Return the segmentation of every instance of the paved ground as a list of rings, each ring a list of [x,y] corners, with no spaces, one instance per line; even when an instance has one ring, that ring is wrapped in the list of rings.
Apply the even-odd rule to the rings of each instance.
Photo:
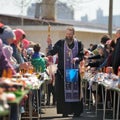
[[[41,114],[41,116],[40,120],[103,120],[103,106],[102,104],[98,104],[97,108],[100,110],[96,110],[96,107],[91,102],[91,105],[89,101],[90,106],[85,104],[84,105],[84,111],[82,115],[78,118],[73,118],[72,115],[69,115],[69,117],[64,118],[63,119],[62,114],[57,114],[56,111],[56,106],[51,106],[53,105],[49,106],[42,106],[42,110],[44,113],[45,114]],[[107,120],[108,120],[109,117],[109,120],[112,120],[112,111],[108,110],[110,111],[107,110],[106,112],[106,116]],[[32,119],[35,120],[39,120],[37,119]],[[27,120],[29,119],[24,119]]]
[[[42,108],[42,112],[44,112],[44,114],[41,114],[41,116],[40,120],[103,120],[103,110],[101,109],[102,107],[102,105],[98,105],[98,109],[100,110],[96,110],[96,107],[92,105],[90,106],[88,106],[84,105],[84,111],[82,115],[78,118],[73,118],[72,115],[69,115],[69,117],[64,118],[63,119],[62,114],[56,114],[56,106],[43,106]],[[109,117],[109,120],[112,120],[112,111],[108,110],[110,111],[106,110],[106,116],[107,120],[108,120]],[[35,120],[39,120],[37,119],[32,119]],[[27,120],[29,119],[24,119]]]
[[[56,107],[54,106],[47,106],[43,109],[42,109],[45,113],[46,114],[41,114],[41,119],[44,120],[103,120],[103,111],[102,110],[98,110],[97,112],[97,116],[95,113],[95,108],[93,108],[95,107],[91,108],[91,110],[90,110],[86,108],[84,108],[84,111],[82,115],[78,118],[74,118],[70,115],[69,117],[65,118],[63,118],[61,114],[56,114]]]

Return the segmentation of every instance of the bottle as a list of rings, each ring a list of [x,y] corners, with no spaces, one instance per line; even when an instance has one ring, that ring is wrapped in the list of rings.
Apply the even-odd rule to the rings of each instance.
[[[12,70],[13,69],[9,68],[7,70],[7,78],[12,78]]]
[[[83,79],[85,72],[85,61],[84,60],[80,62],[80,70],[81,78]]]
[[[107,67],[106,68],[106,73],[108,74],[108,78],[111,79],[112,78],[113,68],[109,66]]]
[[[6,78],[7,77],[7,73],[6,69],[4,69],[2,75],[2,77]]]

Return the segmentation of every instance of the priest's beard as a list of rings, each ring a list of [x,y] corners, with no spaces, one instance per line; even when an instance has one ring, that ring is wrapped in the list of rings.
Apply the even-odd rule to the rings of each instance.
[[[66,37],[66,40],[67,44],[71,44],[73,42],[73,38],[70,38]]]

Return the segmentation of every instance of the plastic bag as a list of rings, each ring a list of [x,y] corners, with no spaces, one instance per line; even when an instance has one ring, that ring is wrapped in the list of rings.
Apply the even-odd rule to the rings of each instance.
[[[78,69],[66,69],[66,81],[69,82],[77,82],[78,80]]]

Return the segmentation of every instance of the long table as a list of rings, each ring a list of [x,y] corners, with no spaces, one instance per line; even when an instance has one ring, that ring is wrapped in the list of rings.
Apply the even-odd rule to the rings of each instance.
[[[30,90],[28,99],[29,105],[28,103],[29,107],[29,115],[27,116],[22,116],[22,119],[30,118],[28,119],[33,120],[31,119],[35,118],[39,120],[41,117],[40,111],[41,109],[41,97],[40,93],[41,91],[41,87],[45,82],[45,80],[42,80],[40,81],[38,86],[34,88],[30,88],[32,89]],[[32,96],[33,92],[36,92],[36,102],[37,110],[37,114],[35,117],[32,113],[33,111],[32,106],[33,108],[32,103],[33,105]]]
[[[106,85],[102,83],[102,84],[105,89],[105,99],[104,103],[103,116],[103,120],[107,120],[106,119],[108,120],[108,118],[106,118],[106,106],[107,98],[107,94],[108,90],[111,91],[113,91],[114,95],[113,96],[113,120],[118,120],[119,118],[119,111],[120,103],[119,105],[120,99],[120,89],[118,88],[112,88],[111,86],[111,88]],[[115,105],[116,103],[115,102],[117,101],[117,113],[115,116],[115,112],[116,108]],[[116,95],[118,95],[118,96],[116,101]]]
[[[106,82],[105,84],[105,80],[101,81],[98,80],[98,78],[94,78],[94,79],[91,84],[90,79],[92,78],[88,77],[88,79],[84,80],[84,82],[88,82],[90,85],[89,89],[90,91],[90,98],[89,103],[91,99],[91,95],[92,91],[91,93],[91,87],[94,82],[96,86],[96,91],[95,89],[96,93],[99,93],[98,92],[98,89],[97,91],[98,85],[101,85],[102,87],[102,95],[103,109],[103,120],[107,119],[106,118],[106,109],[107,95],[107,91],[110,90],[114,92],[114,98],[113,102],[114,100],[113,106],[113,110],[112,108],[113,112],[113,120],[115,120],[116,117],[116,120],[120,119],[119,118],[119,108],[120,104],[119,106],[120,96],[120,89],[114,86],[109,86]],[[115,103],[116,105],[115,101],[119,102],[116,104],[118,105],[117,108],[117,114],[115,117]],[[96,100],[96,114],[97,116],[97,112],[98,108],[97,110],[97,104],[98,104]],[[116,98],[116,94],[118,94],[118,97],[116,101]],[[95,77],[97,76],[93,76],[91,77]],[[97,94],[96,95],[96,99],[97,98]],[[89,106],[90,108],[90,103]],[[84,94],[86,95],[86,93]],[[86,96],[85,97],[86,100]],[[106,92],[103,92],[104,91]]]
[[[20,106],[20,102],[21,102],[25,95],[29,93],[29,90],[23,90],[21,95],[17,96],[15,100],[13,101],[8,101],[8,102],[10,106],[10,115],[15,113],[11,113],[11,109],[12,105],[16,105],[17,107],[17,116],[19,120],[21,120]]]

